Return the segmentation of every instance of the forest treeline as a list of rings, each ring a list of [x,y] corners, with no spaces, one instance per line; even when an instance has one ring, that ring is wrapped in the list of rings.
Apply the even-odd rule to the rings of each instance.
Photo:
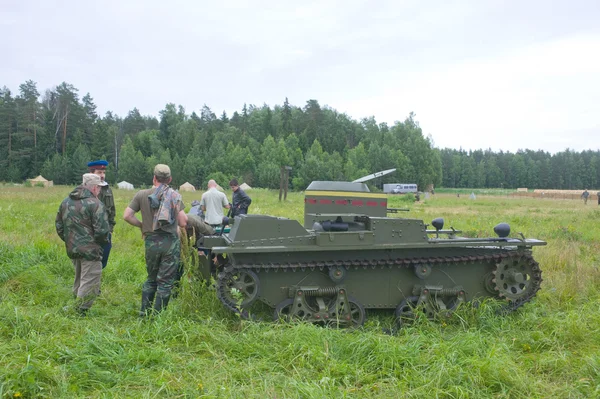
[[[425,137],[413,114],[391,126],[385,123],[377,123],[374,117],[356,120],[311,98],[302,107],[289,104],[288,99],[275,107],[248,105],[230,115],[223,112],[218,116],[205,104],[198,112],[187,113],[183,106],[168,103],[158,117],[142,115],[136,107],[123,117],[109,111],[103,116],[98,115],[94,101],[89,92],[81,98],[77,88],[65,82],[40,94],[34,81],[26,81],[15,94],[7,87],[0,88],[0,181],[20,182],[40,174],[58,184],[76,184],[91,159],[107,159],[110,163],[106,179],[113,183],[124,180],[137,186],[151,184],[153,166],[157,163],[170,164],[176,185],[187,181],[198,187],[213,178],[224,186],[233,176],[255,187],[279,188],[280,166],[291,166],[292,188],[302,190],[313,180],[352,180],[377,171],[396,168],[396,172],[383,178],[383,182],[417,183],[422,191],[429,184],[446,187],[490,188],[513,187],[573,189],[600,187],[600,151],[575,152],[568,150],[555,154],[542,151],[494,152],[490,150],[467,151],[435,148],[430,137]]]

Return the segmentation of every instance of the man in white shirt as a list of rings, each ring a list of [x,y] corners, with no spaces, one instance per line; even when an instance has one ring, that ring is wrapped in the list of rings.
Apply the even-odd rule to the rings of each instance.
[[[217,190],[217,184],[215,180],[210,180],[208,183],[208,190],[202,196],[200,204],[205,216],[205,221],[213,227],[221,225],[223,217],[224,217],[223,208],[229,209],[230,205],[226,196],[224,193]]]

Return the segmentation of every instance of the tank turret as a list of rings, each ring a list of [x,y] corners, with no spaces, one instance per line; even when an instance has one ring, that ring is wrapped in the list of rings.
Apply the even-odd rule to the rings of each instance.
[[[315,222],[321,221],[340,216],[345,221],[351,221],[355,215],[366,215],[376,217],[385,217],[387,214],[387,194],[371,193],[367,185],[363,183],[332,181],[313,181],[305,191],[305,197],[304,228],[311,228]]]

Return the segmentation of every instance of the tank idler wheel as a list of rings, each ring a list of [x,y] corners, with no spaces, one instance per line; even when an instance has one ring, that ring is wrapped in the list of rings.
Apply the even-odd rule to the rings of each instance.
[[[366,312],[363,305],[353,297],[348,295],[346,297],[346,301],[343,299],[335,301],[332,305],[330,315],[331,313],[331,322],[340,326],[344,326],[350,328],[357,328],[363,325],[366,320]]]
[[[260,288],[260,282],[258,276],[252,270],[234,270],[229,273],[220,273],[218,284],[218,295],[220,300],[229,308],[235,311],[239,308],[246,308],[253,304],[259,296]]]

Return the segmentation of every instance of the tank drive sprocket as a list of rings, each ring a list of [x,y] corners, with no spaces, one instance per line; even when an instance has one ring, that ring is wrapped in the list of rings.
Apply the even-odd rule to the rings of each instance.
[[[495,290],[501,298],[505,298],[509,301],[508,310],[514,310],[530,300],[535,296],[543,280],[541,276],[542,274],[538,264],[531,255],[522,255],[503,258],[496,263],[491,282]]]

